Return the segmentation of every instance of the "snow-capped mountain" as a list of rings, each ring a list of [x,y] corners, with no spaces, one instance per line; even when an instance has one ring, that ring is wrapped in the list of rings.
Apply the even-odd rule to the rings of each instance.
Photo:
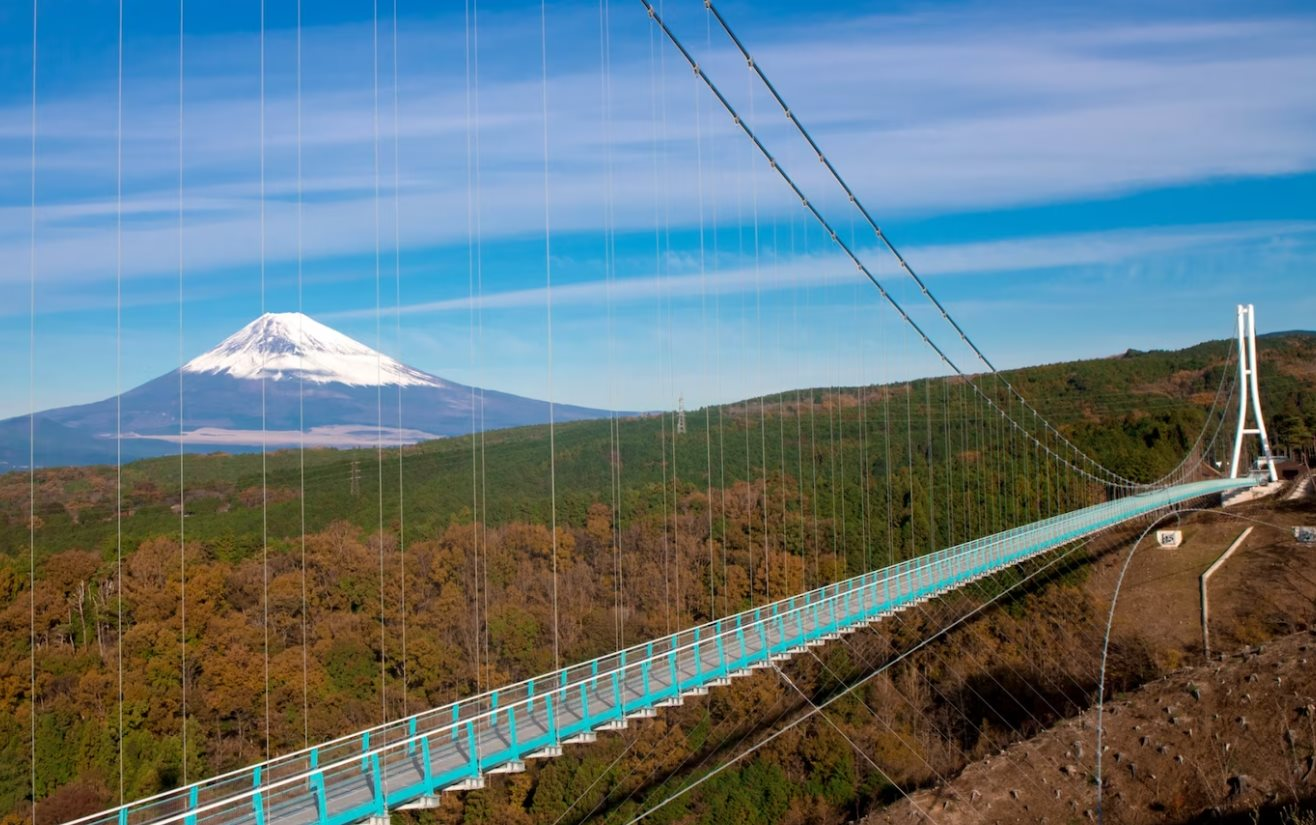
[[[179,444],[196,451],[274,449],[301,445],[347,447],[393,445],[476,431],[548,422],[550,405],[540,400],[458,384],[407,366],[300,313],[265,314],[184,366],[111,399],[36,414],[36,463],[46,465],[112,462],[121,446],[124,459],[174,453]],[[29,419],[26,415],[0,422],[0,469],[27,465]],[[552,409],[557,422],[606,417],[608,411],[557,404]]]
[[[409,367],[300,313],[267,313],[248,324],[211,350],[187,363],[181,370],[186,374],[223,375],[239,379],[300,380],[317,384],[339,383],[348,386],[448,386],[440,379]]]

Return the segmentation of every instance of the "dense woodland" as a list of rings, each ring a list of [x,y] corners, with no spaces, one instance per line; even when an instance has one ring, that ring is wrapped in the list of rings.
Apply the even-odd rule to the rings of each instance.
[[[214,455],[154,460],[114,467],[44,469],[0,478],[0,817],[19,822],[30,817],[30,726],[35,724],[38,821],[49,824],[118,803],[122,714],[123,794],[140,797],[484,689],[551,669],[554,626],[551,590],[556,559],[562,658],[580,659],[877,566],[1102,499],[1107,488],[1067,466],[1074,454],[992,376],[875,387],[806,390],[686,413],[686,433],[676,434],[674,415],[570,424],[555,429],[556,507],[551,502],[547,430],[531,427],[384,451],[286,451],[262,457]],[[869,701],[910,708],[878,726],[858,702],[837,704],[848,731],[887,769],[875,772],[830,728],[815,720],[663,810],[668,822],[838,820],[1000,744],[1002,737],[1083,699],[1090,673],[1048,689],[1047,711],[1005,712],[989,708],[996,688],[927,664],[894,670],[869,684]],[[1226,343],[1020,370],[1007,379],[1071,441],[1121,475],[1149,481],[1171,471],[1190,450],[1211,462],[1227,455],[1199,435],[1233,414],[1211,405],[1231,379]],[[472,822],[568,822],[627,813],[764,722],[803,701],[769,673],[724,691],[423,816]],[[1316,425],[1316,336],[1295,334],[1262,339],[1262,386],[1275,440],[1291,452],[1311,451]],[[1062,623],[1031,629],[1012,604],[944,641],[948,663],[987,649],[1017,666],[994,683],[1039,671],[1038,648]],[[804,692],[823,696],[926,630],[923,615],[891,623],[792,669]],[[1087,607],[1032,588],[1017,599],[1041,599],[1082,627]],[[36,697],[29,687],[29,651],[35,641]],[[986,586],[999,589],[1018,579],[1014,573]],[[952,613],[968,596],[936,606]]]

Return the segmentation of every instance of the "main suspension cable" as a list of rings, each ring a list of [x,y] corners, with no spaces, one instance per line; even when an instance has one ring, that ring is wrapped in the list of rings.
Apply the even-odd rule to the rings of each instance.
[[[735,123],[798,199],[803,207],[823,228],[835,244],[863,276],[869,280],[898,315],[939,358],[944,363],[957,374],[965,378],[996,412],[1009,421],[1010,425],[1031,440],[1040,444],[1036,437],[1008,414],[996,401],[990,398],[950,356],[943,348],[937,345],[860,259],[848,243],[842,239],[830,223],[808,199],[795,181],[779,163],[754,131],[742,118],[714,81],[701,69],[698,63],[648,0],[640,0],[650,17],[668,40],[680,53],[687,63],[732,118]],[[1064,456],[1055,456],[1077,472],[1085,475],[1100,483],[1126,488],[1145,487],[1115,474],[1087,458],[1100,471],[1106,474],[1104,478],[1076,465]],[[1046,446],[1047,453],[1053,452]]]
[[[850,204],[856,208],[882,244],[895,259],[898,265],[917,285],[922,295],[930,301],[942,317],[974,354],[1034,416],[1048,430],[1056,435],[1079,456],[1101,470],[1111,474],[1113,479],[1132,485],[1137,483],[1118,476],[1084,453],[1061,434],[1029,403],[999,371],[930,290],[881,228],[805,127],[798,119],[711,0],[704,0],[705,7],[730,39],[753,72],[768,90],[787,118],[796,128],[833,179],[842,189]]]

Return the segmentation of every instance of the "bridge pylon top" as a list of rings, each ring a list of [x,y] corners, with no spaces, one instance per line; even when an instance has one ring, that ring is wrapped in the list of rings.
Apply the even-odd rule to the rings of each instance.
[[[1257,463],[1264,464],[1270,481],[1274,482],[1278,478],[1262,411],[1258,387],[1258,373],[1254,306],[1240,304],[1237,308],[1237,334],[1239,375],[1238,388],[1238,416],[1230,468],[1230,478],[1239,478],[1242,448],[1245,437],[1254,435],[1259,437],[1261,451]],[[1255,420],[1252,427],[1246,426],[1249,407]]]

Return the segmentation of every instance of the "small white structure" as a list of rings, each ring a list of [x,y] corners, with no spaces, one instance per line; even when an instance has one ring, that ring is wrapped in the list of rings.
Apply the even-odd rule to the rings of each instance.
[[[1167,548],[1176,548],[1182,545],[1182,531],[1178,530],[1158,530],[1156,533],[1157,542],[1160,547]]]
[[[1316,544],[1316,527],[1306,526],[1295,526],[1293,529],[1294,536],[1297,541],[1304,544]]]

